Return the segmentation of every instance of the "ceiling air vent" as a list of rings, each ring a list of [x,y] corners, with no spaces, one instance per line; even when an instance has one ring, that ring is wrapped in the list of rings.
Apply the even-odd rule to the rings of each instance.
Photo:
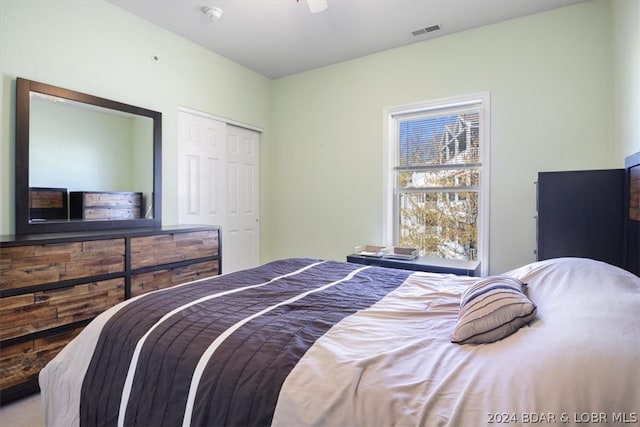
[[[429,26],[425,28],[417,29],[419,30],[412,31],[412,35],[415,37],[428,33],[440,30],[441,29],[440,25],[435,25]]]

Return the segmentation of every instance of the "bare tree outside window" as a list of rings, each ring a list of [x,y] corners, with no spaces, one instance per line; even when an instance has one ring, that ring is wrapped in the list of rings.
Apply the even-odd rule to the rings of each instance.
[[[396,177],[397,217],[397,240],[399,245],[418,248],[421,256],[433,256],[450,259],[478,260],[478,222],[480,179],[480,153],[479,111],[466,111],[461,113],[399,120],[398,164],[395,168]]]

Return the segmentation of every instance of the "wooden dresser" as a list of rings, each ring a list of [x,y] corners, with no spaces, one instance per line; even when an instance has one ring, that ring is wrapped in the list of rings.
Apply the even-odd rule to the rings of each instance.
[[[218,227],[179,226],[99,232],[41,234],[34,235],[2,236],[0,242],[0,405],[38,390],[38,374],[45,364],[50,360],[98,314],[121,301],[150,291],[171,286],[191,280],[221,274],[221,256],[220,231]]]
[[[70,219],[136,219],[142,217],[142,193],[138,192],[79,192],[73,191],[69,193],[70,213]]]
[[[68,200],[66,188],[55,188],[29,187],[29,217],[31,220],[52,219],[67,219],[68,215]]]

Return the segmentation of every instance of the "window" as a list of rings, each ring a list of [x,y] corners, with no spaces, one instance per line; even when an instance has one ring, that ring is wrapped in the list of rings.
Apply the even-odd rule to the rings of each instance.
[[[401,107],[396,107],[385,110],[385,124],[387,139],[385,146],[385,235],[388,244],[418,248],[421,255],[449,259],[480,260],[483,273],[488,272],[488,210],[489,94],[483,94]]]

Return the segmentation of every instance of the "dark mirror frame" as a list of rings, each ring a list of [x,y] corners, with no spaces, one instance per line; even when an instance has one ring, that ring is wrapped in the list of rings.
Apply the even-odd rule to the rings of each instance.
[[[15,162],[15,234],[46,233],[109,230],[142,227],[156,227],[161,225],[162,184],[161,163],[161,148],[162,114],[154,111],[50,85],[17,77],[16,82]],[[37,92],[43,94],[147,117],[153,119],[153,171],[152,218],[129,219],[119,220],[57,220],[37,222],[30,222],[29,205],[29,137],[30,115],[30,92]]]

